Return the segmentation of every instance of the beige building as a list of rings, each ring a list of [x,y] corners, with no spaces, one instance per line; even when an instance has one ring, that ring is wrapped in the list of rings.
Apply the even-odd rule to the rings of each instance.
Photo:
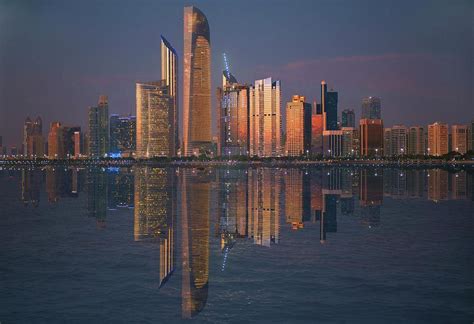
[[[280,81],[272,81],[272,77],[264,79],[255,81],[255,86],[250,89],[250,150],[250,156],[268,157],[281,156],[281,94]]]
[[[181,149],[185,156],[198,155],[205,152],[210,151],[212,138],[211,131],[211,60],[210,31],[208,22],[206,16],[197,8],[192,6],[184,7],[184,59],[183,88],[183,145],[185,150]]]
[[[437,122],[433,123],[435,124],[428,125],[428,155],[436,156],[440,156],[448,153],[448,125]]]
[[[60,122],[52,122],[48,136],[48,157],[51,159],[64,158],[65,156],[63,138],[62,133],[63,135],[63,128]]]
[[[453,125],[452,124],[451,129],[452,150],[461,154],[465,154],[468,150],[468,138],[469,130],[467,125]]]

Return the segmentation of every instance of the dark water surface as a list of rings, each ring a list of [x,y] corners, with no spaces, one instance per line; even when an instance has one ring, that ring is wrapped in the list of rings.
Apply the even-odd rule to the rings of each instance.
[[[335,168],[282,169],[262,168],[237,169],[215,168],[208,169],[135,167],[131,169],[85,169],[57,168],[0,170],[0,323],[62,322],[165,323],[193,320],[206,323],[241,322],[303,323],[310,322],[364,322],[384,323],[416,322],[437,323],[474,321],[474,174],[466,171]]]

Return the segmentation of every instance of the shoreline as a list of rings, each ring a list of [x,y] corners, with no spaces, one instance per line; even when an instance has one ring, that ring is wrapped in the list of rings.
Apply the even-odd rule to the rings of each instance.
[[[453,160],[449,161],[436,159],[422,160],[414,159],[392,160],[379,159],[371,160],[342,160],[337,159],[333,160],[281,160],[277,159],[267,160],[208,160],[204,161],[188,160],[145,160],[123,159],[68,159],[60,160],[38,159],[0,159],[0,167],[25,166],[33,167],[54,166],[106,167],[121,167],[142,166],[171,167],[259,167],[325,167],[329,166],[348,167],[384,167],[423,168],[452,167],[474,168],[474,160]]]

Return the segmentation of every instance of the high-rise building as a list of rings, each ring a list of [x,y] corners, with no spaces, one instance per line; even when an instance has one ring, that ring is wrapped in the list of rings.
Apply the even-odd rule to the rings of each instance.
[[[312,130],[311,126],[312,118],[311,104],[305,102],[305,96],[294,95],[291,102],[288,102],[286,108],[286,134],[285,151],[287,156],[298,156],[310,153],[311,145],[311,136]]]
[[[29,157],[42,157],[44,153],[44,141],[42,133],[42,120],[39,116],[33,121],[28,117],[27,117],[24,124],[23,133],[23,142],[22,146],[23,150],[23,155]]]
[[[238,84],[236,78],[228,71],[223,71],[223,86],[217,88],[217,109],[218,129],[217,154],[222,156],[245,155],[249,155],[249,86]]]
[[[169,89],[168,93],[171,98],[172,102],[172,111],[173,119],[170,131],[173,132],[172,136],[174,136],[173,142],[174,148],[171,156],[175,156],[179,145],[179,129],[178,124],[179,118],[178,111],[178,58],[176,50],[175,50],[164,36],[161,36],[161,80],[164,80]]]
[[[361,156],[377,157],[383,155],[383,121],[380,119],[360,119],[360,146],[361,144],[360,152]]]
[[[355,115],[354,110],[350,109],[346,109],[342,111],[341,116],[341,127],[355,127]]]
[[[440,156],[448,153],[448,124],[443,124],[439,122],[435,122],[434,124],[428,125],[428,155],[436,156]]]
[[[323,132],[323,155],[333,157],[339,157],[343,155],[343,130],[327,130]]]
[[[361,119],[381,119],[381,102],[380,98],[376,97],[366,97],[362,99],[362,112]]]
[[[317,113],[312,115],[312,121],[311,125],[312,129],[311,142],[311,154],[314,155],[318,155],[323,153],[322,150],[323,144],[322,135],[323,137],[324,125],[323,114],[321,113]]]
[[[208,152],[210,149],[212,139],[211,132],[211,60],[210,31],[208,22],[206,16],[197,8],[193,6],[184,7],[184,41],[183,106],[183,146],[181,151],[186,156],[196,155]]]
[[[52,122],[50,128],[48,136],[48,157],[51,159],[59,159],[65,157],[64,146],[63,128],[60,122]]]
[[[465,154],[468,150],[468,136],[469,130],[467,125],[452,125],[451,127],[452,143],[451,148],[452,146],[452,150],[461,154]]]
[[[474,151],[474,119],[472,119],[470,125],[470,133],[468,139],[469,137],[469,150]]]
[[[89,151],[90,157],[97,158],[105,157],[104,156],[109,153],[109,126],[108,103],[108,97],[102,94],[99,98],[98,105],[94,107],[89,107]]]
[[[327,91],[327,85],[324,79],[321,83],[321,108],[323,116],[324,124],[324,130],[337,130],[338,128],[337,120],[338,116],[337,112],[338,98],[338,93],[333,91]]]
[[[405,126],[399,125],[395,125],[391,128],[384,128],[384,156],[392,156],[407,155],[407,140],[408,130]]]
[[[173,127],[174,123],[174,117],[173,98],[168,95],[169,88],[166,84],[165,80],[160,81],[143,83],[136,83],[136,111],[137,115],[136,128],[137,138],[136,136],[137,157],[142,158],[149,158],[163,156],[171,157],[175,155],[175,145],[174,143],[175,135]]]
[[[280,81],[272,81],[272,77],[255,81],[255,86],[250,88],[250,156],[269,157],[279,156],[281,152],[281,90]]]
[[[63,126],[62,129],[62,140],[64,152],[65,157],[75,157],[76,141],[75,133],[77,132],[81,133],[81,127],[79,126],[72,126],[74,127],[67,126]],[[79,137],[79,141],[78,145],[80,146],[80,135]]]
[[[425,142],[424,129],[422,126],[413,126],[409,128],[408,133],[408,154],[411,155],[422,155],[426,154],[425,146]]]
[[[73,135],[74,151],[74,158],[79,158],[83,152],[83,149],[81,149],[81,143],[82,145],[81,136],[81,132],[80,130],[76,130]]]
[[[110,152],[114,154],[119,154],[122,156],[131,156],[135,150],[136,132],[136,117],[131,115],[125,116],[120,116],[115,114],[110,116]]]
[[[360,145],[359,134],[359,130],[353,127],[343,127],[341,128],[342,136],[342,156],[350,157],[354,157],[359,156]]]

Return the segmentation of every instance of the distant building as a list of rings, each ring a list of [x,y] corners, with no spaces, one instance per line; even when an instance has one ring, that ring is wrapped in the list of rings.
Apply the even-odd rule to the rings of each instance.
[[[313,155],[317,155],[322,154],[323,146],[323,135],[324,127],[323,123],[324,123],[322,112],[318,114],[313,114],[312,117],[312,124],[311,147],[311,154]]]
[[[323,132],[323,155],[331,157],[339,157],[343,155],[343,130],[328,130]]]
[[[64,140],[63,133],[63,128],[60,122],[51,122],[50,130],[48,136],[48,157],[51,159],[60,159],[65,157],[64,147],[63,138]]]
[[[115,154],[119,154],[122,156],[131,156],[134,152],[136,147],[135,143],[136,139],[136,116],[127,116],[111,115],[110,120],[110,153]]]
[[[217,87],[217,116],[218,122],[217,155],[222,156],[249,155],[249,86],[245,85],[239,84],[234,76],[228,71],[223,71],[223,82],[222,87]]]
[[[341,128],[342,136],[342,156],[351,157],[355,157],[359,156],[360,144],[359,134],[359,130],[353,127],[343,127]]]
[[[79,145],[79,149],[81,144],[80,137],[76,138],[75,132],[81,133],[81,127],[79,126],[63,126],[62,129],[62,133],[63,139],[62,139],[64,154],[65,157],[74,157],[76,152],[76,140],[78,141],[77,145]]]
[[[474,151],[474,119],[472,119],[470,124],[470,128],[469,145],[469,150]]]
[[[399,125],[395,125],[391,128],[384,128],[384,156],[398,156],[407,154],[407,138],[408,130],[405,126]]]
[[[355,115],[354,110],[350,109],[346,109],[342,111],[341,116],[341,127],[355,127]]]
[[[208,21],[204,13],[194,6],[189,6],[184,8],[184,61],[183,84],[183,147],[181,151],[185,156],[198,155],[203,153],[207,153],[210,149],[212,137],[211,132],[211,56],[210,33]]]
[[[409,128],[408,133],[408,154],[411,155],[422,155],[426,154],[425,143],[425,139],[424,128],[420,126],[413,126]]]
[[[362,110],[361,119],[381,119],[381,102],[380,98],[376,97],[366,97],[362,99]]]
[[[291,102],[288,102],[286,106],[286,134],[285,151],[287,156],[299,156],[310,153],[311,145],[311,136],[312,130],[311,126],[312,118],[311,104],[305,102],[305,96],[294,95]]]
[[[383,155],[383,121],[380,119],[360,119],[360,143],[361,147],[360,151],[360,155],[363,156],[375,157]]]
[[[452,150],[461,154],[465,154],[468,150],[468,145],[469,129],[467,125],[452,125],[451,127],[452,145]]]
[[[81,141],[81,132],[80,130],[76,130],[73,135],[74,149],[74,156],[75,158],[79,158],[83,152],[83,150],[81,147],[81,145],[83,141]]]
[[[89,108],[89,153],[90,157],[97,158],[103,157],[109,153],[109,127],[108,104],[108,96],[101,95],[97,106]]]
[[[269,157],[279,156],[281,152],[281,92],[280,81],[273,81],[271,77],[260,80],[256,80],[254,86],[250,88],[250,146],[250,156]]]
[[[433,123],[435,124],[428,125],[428,155],[435,156],[441,156],[448,153],[448,125],[438,122]]]
[[[23,142],[22,147],[23,151],[23,155],[29,157],[42,157],[44,154],[44,139],[42,133],[42,120],[39,116],[33,121],[28,117],[27,117],[24,124],[23,133]]]

